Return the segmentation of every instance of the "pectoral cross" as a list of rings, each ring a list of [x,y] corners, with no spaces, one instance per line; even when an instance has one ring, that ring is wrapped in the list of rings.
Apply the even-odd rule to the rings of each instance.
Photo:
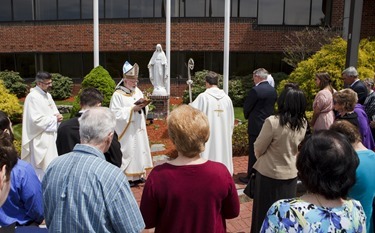
[[[224,112],[222,111],[224,110],[220,108],[220,104],[218,104],[218,109],[217,109],[213,111],[217,112],[218,115],[216,116],[220,117],[220,113]]]

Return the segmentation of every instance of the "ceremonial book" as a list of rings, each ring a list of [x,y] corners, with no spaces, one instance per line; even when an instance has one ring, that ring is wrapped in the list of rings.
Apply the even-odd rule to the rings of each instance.
[[[151,100],[142,98],[141,98],[134,103],[136,105],[144,104],[147,105],[151,103]]]

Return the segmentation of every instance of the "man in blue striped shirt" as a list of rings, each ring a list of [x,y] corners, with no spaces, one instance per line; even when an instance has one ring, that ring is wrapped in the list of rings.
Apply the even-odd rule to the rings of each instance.
[[[84,112],[79,120],[81,144],[77,144],[74,148],[72,152],[61,156],[52,161],[48,167],[42,182],[43,190],[45,219],[49,232],[141,232],[144,228],[144,223],[136,201],[131,191],[126,177],[119,168],[105,161],[103,152],[107,151],[111,143],[114,132],[115,122],[115,118],[112,112],[107,108],[100,107],[90,109]]]

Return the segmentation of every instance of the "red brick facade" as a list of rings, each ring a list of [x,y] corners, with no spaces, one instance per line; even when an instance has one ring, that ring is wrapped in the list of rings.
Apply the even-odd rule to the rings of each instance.
[[[48,22],[16,23],[0,24],[0,53],[29,52],[91,52],[93,47],[93,32],[92,21],[70,21]],[[155,41],[165,41],[165,19],[151,19],[135,20],[129,19],[127,20],[100,21],[100,51],[154,51]],[[223,51],[223,46],[224,28],[223,19],[172,19],[171,36],[171,51]],[[292,31],[302,29],[297,27],[283,27],[277,26],[273,27],[257,26],[254,19],[233,19],[230,28],[230,50],[246,52],[281,52],[287,42],[284,35]],[[375,16],[374,12],[375,0],[364,0],[361,38],[375,37]],[[333,0],[332,18],[331,23],[333,27],[342,28],[344,0]]]

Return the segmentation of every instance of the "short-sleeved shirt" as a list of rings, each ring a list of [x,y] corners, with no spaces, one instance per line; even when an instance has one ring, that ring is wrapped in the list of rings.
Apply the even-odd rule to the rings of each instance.
[[[354,199],[345,200],[343,205],[339,207],[329,208],[321,207],[304,201],[300,199],[283,199],[274,203],[270,208],[262,225],[261,232],[319,232],[323,233],[334,232],[366,232],[366,217],[363,209],[359,201],[353,200]]]

